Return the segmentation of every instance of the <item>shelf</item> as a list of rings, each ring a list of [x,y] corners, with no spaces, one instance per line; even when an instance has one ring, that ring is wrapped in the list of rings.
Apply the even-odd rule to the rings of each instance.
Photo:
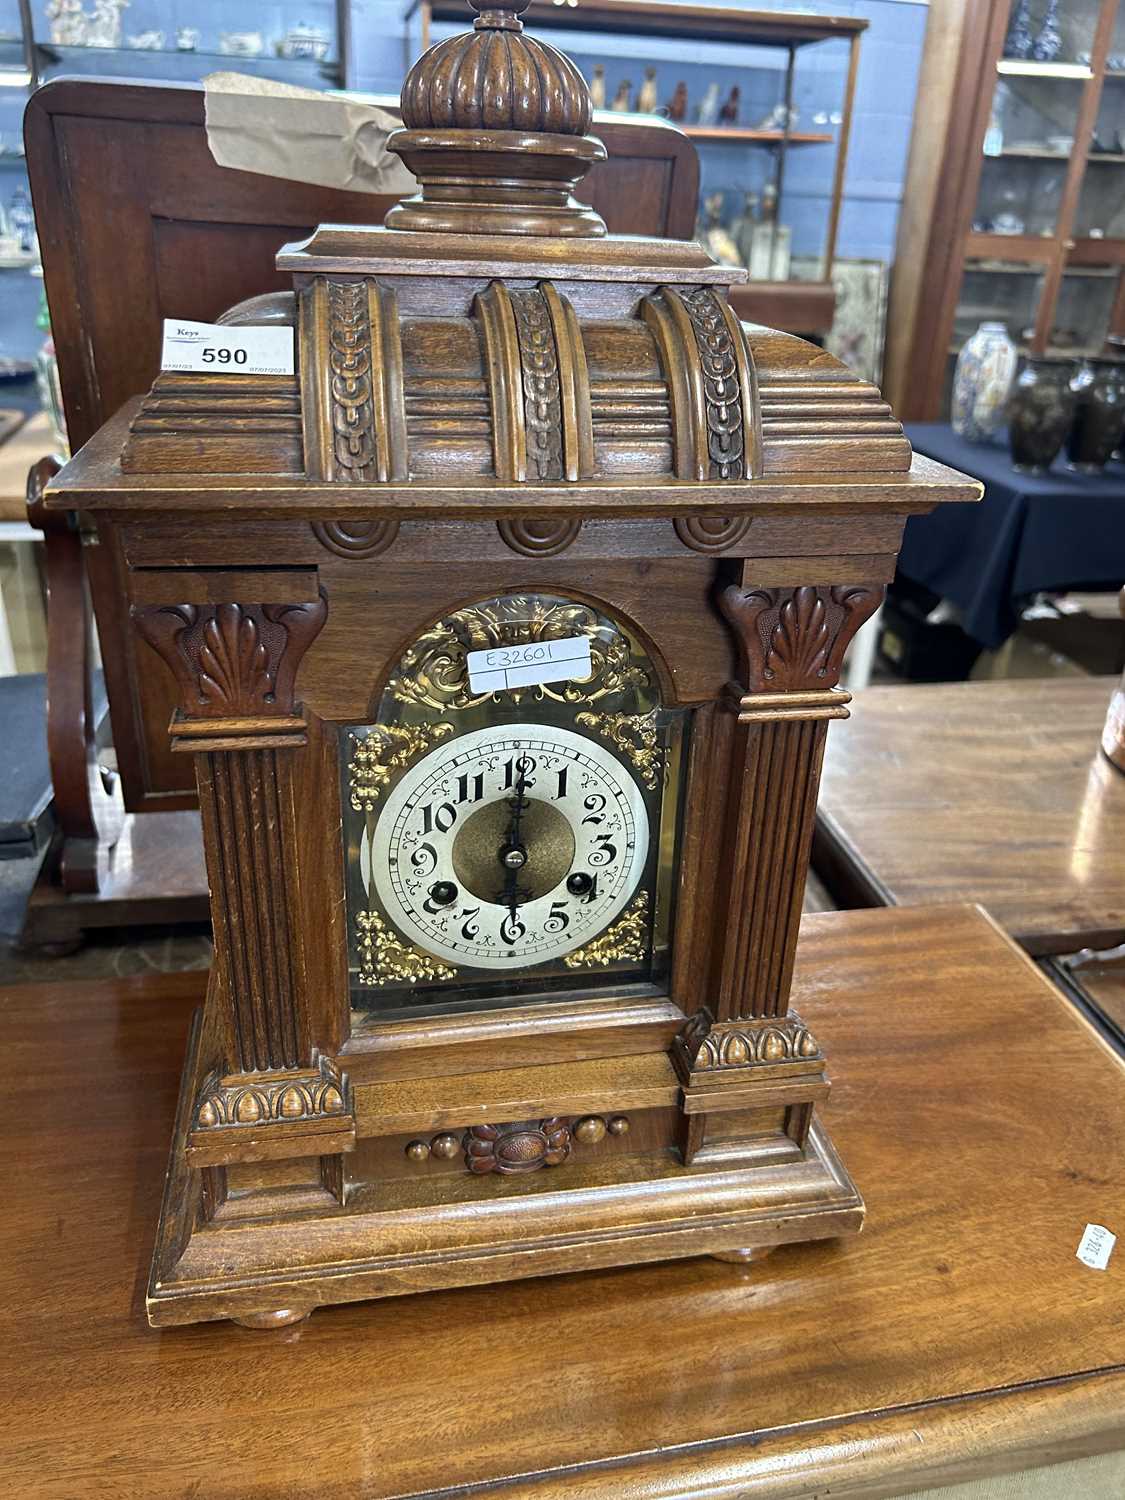
[[[554,27],[689,39],[786,46],[798,46],[839,37],[853,37],[867,28],[868,22],[860,17],[760,11],[688,4],[639,4],[634,0],[579,0],[573,4],[534,0],[520,18],[533,31]],[[466,23],[464,0],[433,0],[430,8],[432,20]],[[422,0],[413,0],[405,15],[408,21]]]
[[[1027,146],[1021,147],[1004,148],[998,153],[992,155],[984,153],[986,159],[1003,159],[1008,158],[1038,160],[1069,160],[1073,151],[1060,151],[1052,148]]]
[[[105,58],[119,62],[123,59],[136,60],[176,58],[186,64],[194,60],[210,68],[215,65],[236,70],[255,65],[269,64],[306,72],[314,70],[334,76],[339,74],[339,64],[335,59],[287,58],[267,49],[255,56],[173,48],[106,48],[83,45],[60,45],[52,43],[36,42],[36,50],[49,63],[76,62],[85,58]]]
[[[679,129],[691,139],[712,142],[746,142],[767,145],[778,145],[787,139],[790,145],[833,144],[836,138],[832,133],[790,132],[786,139],[784,131],[721,126],[680,125]]]
[[[1089,80],[1094,76],[1091,67],[1085,64],[1056,62],[1050,63],[1029,60],[1000,58],[996,65],[998,73],[1010,76],[1016,76],[1078,80]]]
[[[991,261],[1026,262],[1040,264],[1052,261],[1056,253],[1056,241],[1054,235],[1006,235],[983,231],[973,231],[966,238],[964,254],[967,259]]]

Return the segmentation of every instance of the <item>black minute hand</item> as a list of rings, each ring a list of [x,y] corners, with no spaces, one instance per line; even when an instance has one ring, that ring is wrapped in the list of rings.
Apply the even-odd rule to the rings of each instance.
[[[527,805],[523,795],[526,788],[526,773],[521,771],[514,790],[514,795],[509,801],[511,816],[504,843],[500,851],[500,859],[505,871],[504,886],[499,899],[508,907],[510,915],[514,921],[523,893],[519,886],[519,876],[527,860],[526,852],[520,841],[521,817]]]

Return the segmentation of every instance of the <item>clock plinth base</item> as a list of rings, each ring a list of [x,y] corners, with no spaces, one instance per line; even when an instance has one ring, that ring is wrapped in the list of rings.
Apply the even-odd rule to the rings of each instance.
[[[252,1327],[278,1327],[327,1304],[702,1255],[755,1257],[779,1245],[855,1233],[863,1224],[864,1204],[821,1126],[814,1120],[802,1150],[778,1151],[775,1137],[739,1142],[737,1152],[685,1164],[673,1141],[677,1111],[670,1107],[630,1110],[633,1125],[586,1147],[581,1134],[565,1161],[516,1175],[474,1174],[457,1161],[428,1160],[415,1174],[354,1183],[337,1198],[307,1193],[288,1210],[276,1195],[266,1213],[247,1213],[235,1197],[233,1214],[204,1208],[207,1174],[231,1168],[191,1168],[186,1147],[200,1071],[198,1024],[187,1061],[147,1305],[153,1327],[229,1318]],[[676,1096],[675,1072],[666,1059],[669,1101]],[[616,1122],[611,1093],[600,1108]],[[582,1118],[599,1115],[594,1098]],[[366,1135],[357,1152],[379,1138]]]

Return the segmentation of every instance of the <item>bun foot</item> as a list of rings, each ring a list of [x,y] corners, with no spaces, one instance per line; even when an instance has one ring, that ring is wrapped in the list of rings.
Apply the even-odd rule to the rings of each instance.
[[[762,1260],[771,1253],[775,1247],[771,1246],[763,1246],[754,1248],[733,1250],[722,1252],[713,1252],[710,1257],[719,1261],[738,1264],[745,1264]]]
[[[265,1330],[283,1328],[299,1322],[309,1317],[311,1309],[281,1308],[260,1313],[254,1313],[232,1318],[232,1321],[240,1326],[254,1330]]]

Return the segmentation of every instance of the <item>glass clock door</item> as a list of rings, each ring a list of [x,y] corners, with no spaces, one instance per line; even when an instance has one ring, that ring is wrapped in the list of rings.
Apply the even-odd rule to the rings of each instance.
[[[685,714],[662,706],[656,670],[640,643],[625,627],[588,604],[554,595],[514,594],[483,600],[450,613],[413,641],[389,676],[373,723],[345,726],[340,739],[352,1008],[361,1015],[440,1014],[627,986],[655,990],[666,975]]]

